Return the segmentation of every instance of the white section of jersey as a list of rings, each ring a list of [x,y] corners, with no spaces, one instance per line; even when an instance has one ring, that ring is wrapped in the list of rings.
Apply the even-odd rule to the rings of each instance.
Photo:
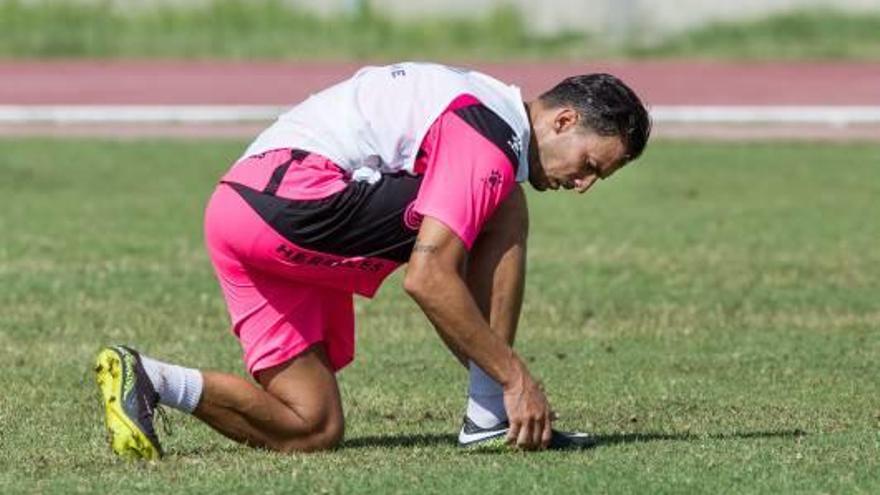
[[[351,78],[315,94],[282,115],[249,146],[241,159],[278,148],[297,148],[325,156],[350,173],[353,180],[378,181],[383,173],[403,172],[412,173],[418,150],[431,125],[456,97],[466,94],[472,95],[503,119],[514,131],[515,137],[510,144],[519,159],[516,181],[521,182],[528,178],[528,148],[530,128],[520,90],[479,72],[436,64],[405,62],[387,66],[372,66],[361,69]]]

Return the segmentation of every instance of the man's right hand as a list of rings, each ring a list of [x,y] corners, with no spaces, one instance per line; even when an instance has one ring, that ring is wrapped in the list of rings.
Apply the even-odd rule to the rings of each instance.
[[[552,423],[554,416],[549,403],[539,383],[532,378],[525,366],[518,358],[514,357],[514,364],[512,372],[513,378],[507,382],[504,388],[504,400],[510,426],[507,437],[508,443],[527,450],[542,449],[548,446],[552,436]]]

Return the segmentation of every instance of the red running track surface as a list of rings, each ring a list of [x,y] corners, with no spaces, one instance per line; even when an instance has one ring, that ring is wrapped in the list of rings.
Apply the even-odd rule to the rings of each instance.
[[[0,61],[0,105],[45,104],[251,104],[289,105],[304,99],[309,94],[349,76],[363,63],[186,61]],[[476,64],[471,66],[522,88],[528,100],[568,75],[600,71],[613,73],[626,81],[651,105],[880,105],[880,63],[834,62],[712,62],[674,61],[575,62]]]

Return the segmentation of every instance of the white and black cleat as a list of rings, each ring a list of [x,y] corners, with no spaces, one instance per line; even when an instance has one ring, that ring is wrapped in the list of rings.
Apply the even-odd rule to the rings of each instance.
[[[475,424],[469,417],[465,416],[463,420],[463,424],[458,436],[458,442],[460,447],[498,447],[506,444],[506,435],[509,429],[509,425],[507,421],[502,422],[490,428],[484,428]]]
[[[510,425],[505,421],[489,428],[484,428],[477,425],[465,415],[458,437],[459,446],[467,448],[498,448],[508,445],[506,436]],[[597,444],[596,439],[588,434],[575,432],[564,432],[553,429],[551,440],[547,448],[551,450],[576,450],[592,448]]]

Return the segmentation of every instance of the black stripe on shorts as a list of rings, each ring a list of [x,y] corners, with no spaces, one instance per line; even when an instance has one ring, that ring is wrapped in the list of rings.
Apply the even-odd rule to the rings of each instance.
[[[289,241],[303,248],[340,256],[355,256],[378,257],[404,263],[408,261],[418,231],[407,226],[405,220],[406,209],[415,200],[423,177],[400,173],[383,175],[382,179],[374,184],[363,182],[350,182],[343,190],[328,197],[316,200],[294,200],[278,197],[272,192],[256,190],[238,183],[227,182],[260,216],[270,226]]]

